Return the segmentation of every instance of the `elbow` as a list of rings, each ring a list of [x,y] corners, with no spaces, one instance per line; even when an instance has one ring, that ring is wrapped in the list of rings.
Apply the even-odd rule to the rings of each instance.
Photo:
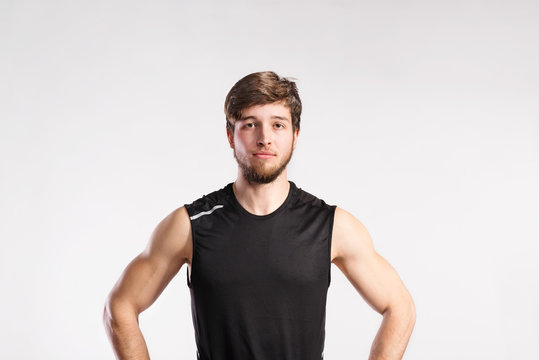
[[[413,329],[415,325],[416,319],[416,309],[415,304],[413,300],[409,294],[407,296],[387,307],[382,314],[384,317],[387,316],[397,318],[401,323],[406,324],[408,328]]]
[[[112,331],[113,319],[113,314],[111,308],[111,301],[110,294],[107,298],[103,307],[102,318],[103,325],[104,327],[108,334]]]
[[[409,325],[411,329],[413,329],[415,325],[416,321],[416,309],[415,304],[412,298],[410,297],[407,314],[408,314]]]
[[[402,317],[406,319],[409,324],[413,327],[415,323],[416,317],[416,311],[415,304],[411,296],[408,293],[408,296],[402,302],[402,306],[401,314],[402,312]]]
[[[103,325],[107,333],[111,335],[122,327],[137,324],[138,326],[138,314],[130,303],[122,300],[110,293],[106,300],[103,308],[102,319]]]

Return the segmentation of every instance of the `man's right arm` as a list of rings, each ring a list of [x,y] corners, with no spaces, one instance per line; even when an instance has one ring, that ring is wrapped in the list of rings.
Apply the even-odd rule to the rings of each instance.
[[[121,360],[128,359],[149,359],[147,347],[143,336],[138,324],[138,315],[152,304],[159,296],[170,281],[178,272],[184,263],[189,262],[192,255],[192,237],[189,216],[185,208],[181,207],[172,212],[159,223],[152,234],[146,249],[130,262],[113,288],[106,301],[103,316],[104,326],[117,358]]]

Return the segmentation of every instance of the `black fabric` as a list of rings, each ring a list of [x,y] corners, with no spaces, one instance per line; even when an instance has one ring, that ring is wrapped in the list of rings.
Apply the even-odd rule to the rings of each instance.
[[[193,241],[193,255],[191,267],[191,280],[187,274],[187,284],[190,290],[192,315],[199,360],[323,360],[327,290],[330,284],[330,259],[332,230],[335,207],[297,187],[290,181],[289,195],[281,206],[270,214],[261,217],[250,213],[239,204],[233,192],[232,183],[185,206],[191,218]]]

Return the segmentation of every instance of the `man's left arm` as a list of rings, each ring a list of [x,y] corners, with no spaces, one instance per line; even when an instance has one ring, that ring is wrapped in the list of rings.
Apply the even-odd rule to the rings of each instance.
[[[345,275],[359,293],[372,308],[383,315],[383,320],[372,345],[369,360],[393,360],[402,359],[415,323],[415,306],[411,296],[394,268],[381,256],[375,251],[372,240],[365,226],[351,214],[340,208],[336,208],[333,230],[332,242],[335,253],[332,261]]]

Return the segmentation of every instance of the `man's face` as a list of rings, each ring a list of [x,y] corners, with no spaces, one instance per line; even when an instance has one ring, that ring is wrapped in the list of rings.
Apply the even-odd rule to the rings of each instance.
[[[234,155],[243,174],[250,183],[263,184],[272,182],[281,174],[290,160],[296,146],[299,130],[293,131],[291,115],[289,109],[279,102],[262,105],[256,105],[243,110],[241,119],[236,120],[234,127],[234,135],[227,129],[227,134],[230,145],[234,151]]]

